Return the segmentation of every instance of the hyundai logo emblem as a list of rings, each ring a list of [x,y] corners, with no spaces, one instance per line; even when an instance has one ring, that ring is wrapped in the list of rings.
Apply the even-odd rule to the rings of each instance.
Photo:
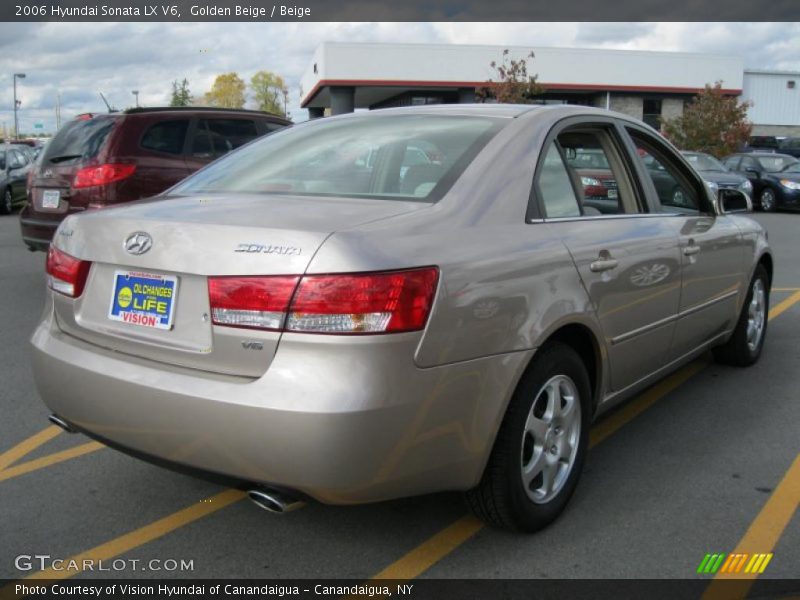
[[[131,254],[136,255],[140,255],[149,251],[152,246],[152,239],[150,235],[144,232],[136,232],[132,234],[125,240],[124,245],[125,250]]]

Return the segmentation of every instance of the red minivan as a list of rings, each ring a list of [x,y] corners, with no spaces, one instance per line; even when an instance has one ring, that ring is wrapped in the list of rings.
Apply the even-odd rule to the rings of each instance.
[[[46,250],[58,225],[67,215],[155,195],[167,189],[216,158],[256,138],[292,123],[281,116],[256,111],[189,107],[172,108],[137,108],[120,113],[80,115],[58,131],[28,175],[27,203],[19,216],[23,240],[30,250]]]

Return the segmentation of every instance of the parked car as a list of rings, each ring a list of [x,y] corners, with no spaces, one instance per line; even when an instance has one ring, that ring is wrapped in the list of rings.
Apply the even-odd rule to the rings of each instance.
[[[751,136],[748,141],[743,150],[745,152],[778,152],[780,142],[776,136]]]
[[[692,152],[684,151],[682,153],[686,159],[710,185],[712,190],[725,189],[737,189],[751,197],[753,190],[752,185],[748,179],[742,175],[732,172],[716,158],[709,154],[700,152]]]
[[[780,141],[778,151],[783,154],[787,154],[795,157],[796,158],[800,158],[800,137],[787,137]]]
[[[800,207],[798,203],[798,192],[796,178],[796,172],[783,172],[788,168],[798,163],[798,159],[790,155],[773,153],[741,153],[726,157],[722,162],[728,168],[746,177],[750,182],[753,188],[753,196],[757,206],[767,213],[781,208],[792,209]]]
[[[584,197],[584,206],[593,208],[601,213],[614,213],[618,211],[618,201],[617,184],[602,148],[582,147],[566,154],[566,159],[569,164],[579,176]]]
[[[250,489],[250,496],[262,509],[288,511],[302,497],[337,504],[368,502],[445,490],[465,490],[474,512],[496,526],[531,532],[556,519],[575,489],[588,450],[590,421],[710,348],[719,361],[744,366],[758,361],[765,338],[773,261],[764,230],[756,221],[731,213],[748,210],[749,198],[737,190],[722,189],[715,197],[681,154],[649,127],[629,117],[588,107],[488,105],[392,108],[310,121],[263,138],[199,171],[161,196],[117,208],[71,215],[61,223],[48,254],[46,308],[32,339],[35,380],[53,422],[154,462],[225,476]],[[604,216],[586,206],[580,178],[565,156],[601,150],[618,187],[618,212]],[[662,202],[639,153],[652,157],[684,192],[680,206]],[[409,147],[429,148],[439,162],[404,166]],[[364,172],[366,150],[377,146],[370,178],[346,177]]]
[[[140,108],[112,114],[83,114],[63,127],[46,147],[31,180],[28,203],[20,216],[22,238],[31,250],[47,248],[58,225],[67,215],[126,202],[158,194],[213,160],[257,137],[286,126],[291,122],[279,116],[253,111],[188,107],[184,108]]]
[[[2,196],[0,203],[0,214],[5,215],[11,214],[16,206],[24,203],[26,198],[26,182],[33,160],[27,150],[27,146],[11,145],[1,145],[0,150],[0,192]]]

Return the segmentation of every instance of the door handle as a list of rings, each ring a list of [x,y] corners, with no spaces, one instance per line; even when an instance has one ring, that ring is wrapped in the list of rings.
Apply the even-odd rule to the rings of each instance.
[[[618,262],[616,259],[610,258],[599,258],[590,264],[590,270],[595,273],[610,270],[615,268],[618,266]]]
[[[700,246],[695,245],[691,245],[683,248],[683,254],[686,256],[692,256],[698,254],[700,251]]]

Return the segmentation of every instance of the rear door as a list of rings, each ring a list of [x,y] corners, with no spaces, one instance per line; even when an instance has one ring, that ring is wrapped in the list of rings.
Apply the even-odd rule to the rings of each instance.
[[[679,238],[681,269],[681,288],[679,313],[670,355],[672,359],[677,359],[691,352],[709,340],[733,327],[738,311],[738,303],[744,280],[744,257],[740,231],[729,217],[716,215],[703,181],[661,140],[643,129],[627,127],[637,153],[642,159],[642,167],[646,161],[659,165],[657,169],[660,179],[669,181],[668,185],[654,186],[648,191],[655,196],[652,201],[659,205],[662,213],[670,216],[669,220]]]
[[[680,276],[677,236],[668,216],[650,213],[623,153],[619,135],[611,118],[582,122],[578,119],[564,122],[552,132],[538,168],[535,189],[540,211],[548,227],[561,238],[571,254],[602,328],[609,359],[612,389],[621,391],[665,365],[674,329],[679,300]],[[569,164],[570,157],[601,153],[613,179],[608,189],[615,189],[614,198],[606,201],[601,212],[587,197],[595,183],[585,176],[580,176]]]
[[[254,118],[224,116],[226,117],[199,117],[192,132],[191,140],[186,158],[188,167],[192,172],[204,166],[213,160],[247,143],[260,135],[258,127]]]
[[[190,116],[159,119],[153,122],[150,115],[142,115],[147,120],[138,141],[137,156],[137,172],[135,176],[137,180],[138,192],[141,197],[153,196],[171,187],[189,175],[190,171],[184,153],[191,120]]]

